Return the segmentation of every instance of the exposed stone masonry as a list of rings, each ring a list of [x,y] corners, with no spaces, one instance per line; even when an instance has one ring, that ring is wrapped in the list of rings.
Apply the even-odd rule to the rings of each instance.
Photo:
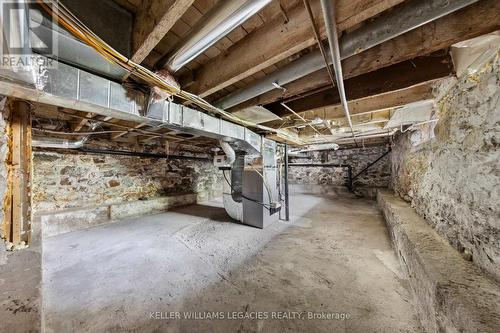
[[[8,171],[6,161],[8,157],[9,145],[8,141],[9,141],[7,130],[8,125],[7,120],[8,115],[7,100],[5,97],[0,100],[0,201],[3,207],[5,196],[7,192],[7,186]],[[3,221],[4,217],[4,211],[2,208],[0,211],[0,221]],[[3,233],[3,228],[0,228],[1,232]],[[6,235],[0,235],[2,238]]]
[[[389,148],[385,146],[379,146],[377,147],[354,148],[348,149],[310,152],[309,158],[292,158],[290,163],[313,163],[344,164],[351,165],[353,172],[353,176],[363,169],[378,158]],[[347,169],[343,168],[323,167],[308,167],[290,166],[290,184],[297,184],[333,185],[337,186],[346,185],[348,180],[348,176]],[[386,156],[374,165],[365,173],[358,178],[354,185],[362,187],[388,187],[390,176],[390,158]]]
[[[88,154],[68,151],[36,151],[33,158],[34,170],[33,198],[35,211],[48,211],[68,208],[110,204],[154,198],[170,195],[188,193],[196,193],[200,199],[213,197],[221,193],[222,175],[209,161],[175,160],[148,158],[129,156]],[[151,147],[136,147],[134,149],[151,150]]]
[[[468,259],[474,262],[500,280],[500,159],[498,138],[500,133],[500,81],[499,62],[498,58],[479,74],[462,78],[445,94],[446,85],[436,87],[436,93],[446,96],[440,101],[436,117],[440,119],[435,129],[436,139],[412,148],[410,141],[410,134],[400,135],[395,140],[392,155],[392,186],[397,193],[414,207],[419,214]]]

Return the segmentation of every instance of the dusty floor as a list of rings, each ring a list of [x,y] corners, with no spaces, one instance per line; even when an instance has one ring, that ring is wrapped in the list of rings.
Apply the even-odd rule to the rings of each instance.
[[[125,221],[97,228],[57,236],[44,241],[44,307],[46,332],[286,332],[415,332],[419,329],[405,281],[401,276],[382,218],[374,202],[344,196],[336,197],[297,194],[291,197],[293,223],[277,222],[263,231],[230,222],[218,201],[184,208],[154,216]],[[310,314],[332,314],[332,319],[308,319]],[[196,315],[199,319],[177,319],[186,315]],[[260,316],[260,319],[241,319],[240,316]],[[200,319],[216,315],[225,319]]]

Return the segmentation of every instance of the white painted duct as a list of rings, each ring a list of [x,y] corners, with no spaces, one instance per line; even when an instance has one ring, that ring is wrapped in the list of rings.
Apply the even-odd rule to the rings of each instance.
[[[218,41],[258,12],[264,7],[272,1],[270,0],[224,0],[205,17],[200,22],[192,31],[185,40],[172,54],[161,67],[167,67],[170,72],[174,73],[190,62]]]
[[[236,159],[236,154],[234,150],[228,142],[222,140],[218,142],[220,143],[222,149],[226,155],[227,159],[227,164],[230,166],[232,166]]]

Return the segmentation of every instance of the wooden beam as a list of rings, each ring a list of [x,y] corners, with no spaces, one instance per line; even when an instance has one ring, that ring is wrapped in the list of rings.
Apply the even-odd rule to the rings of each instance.
[[[147,125],[149,123],[141,123],[132,127],[134,128],[127,131],[124,131],[120,133],[118,133],[111,135],[111,139],[113,140],[121,137],[133,131],[135,130],[133,129],[139,129]]]
[[[133,37],[133,52],[132,61],[139,63],[143,61],[183,15],[195,0],[143,0],[136,15]]]
[[[380,94],[409,87],[425,82],[449,76],[454,73],[453,63],[448,50],[444,50],[436,54],[425,57],[420,57],[393,65],[349,79],[345,81],[345,86],[348,100],[352,100]],[[340,104],[340,97],[337,88],[329,88],[329,89],[287,102],[285,103],[296,112],[300,112],[332,105]],[[278,101],[265,107],[280,117],[290,114],[289,110],[283,107]]]
[[[458,42],[492,32],[500,29],[500,2],[495,0],[483,0],[467,7],[386,42],[343,61],[344,78],[347,79],[404,61],[444,49]],[[238,105],[234,110],[250,106],[267,104],[294,96],[325,85],[329,84],[329,78],[325,70],[318,71],[286,85],[286,92],[276,89]]]
[[[263,25],[243,39],[229,48],[227,52],[216,57],[198,70],[193,83],[189,88],[191,92],[204,97],[252,75],[316,43],[311,29],[307,12],[301,3],[288,12],[289,23],[283,24],[282,17],[277,17],[268,23]],[[401,0],[338,0],[336,5],[339,30],[346,30],[367,19],[403,1]],[[321,12],[319,0],[312,0],[311,5],[315,18],[321,18]],[[326,35],[324,24],[319,24],[320,35],[325,39]]]
[[[88,113],[85,117],[77,121],[78,122],[74,125],[73,130],[75,132],[79,132],[88,122],[88,121],[92,119],[95,115],[94,113]]]
[[[12,140],[11,153],[12,190],[11,203],[11,216],[12,220],[10,241],[16,245],[23,241],[27,242],[31,240],[31,122],[29,106],[26,102],[20,101],[15,101],[11,121]]]
[[[349,108],[352,115],[360,114],[380,110],[397,107],[418,101],[433,98],[432,88],[434,82],[426,82],[407,88],[349,101]],[[318,117],[324,120],[330,120],[340,118],[344,116],[343,107],[339,104],[322,107],[298,113],[306,119],[314,119]],[[291,119],[284,120],[278,120],[266,123],[264,125],[276,128],[286,125],[287,126],[297,124],[296,120],[290,115]]]
[[[137,6],[134,5],[134,4],[127,0],[114,0],[118,5],[124,8],[130,12],[135,14],[137,11]]]

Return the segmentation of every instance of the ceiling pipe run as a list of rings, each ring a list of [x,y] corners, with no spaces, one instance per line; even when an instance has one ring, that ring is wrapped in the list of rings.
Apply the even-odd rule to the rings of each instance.
[[[343,109],[349,125],[353,138],[355,138],[354,130],[349,110],[348,103],[345,91],[341,60],[338,36],[337,25],[335,19],[335,10],[334,6],[335,2],[330,0],[321,0],[321,4],[329,45],[331,58],[333,61],[333,65],[335,73],[336,81]]]
[[[166,68],[172,73],[174,73],[183,67],[224,37],[237,27],[254,15],[272,1],[270,0],[224,0],[217,6],[204,18],[198,23],[182,44],[177,47],[174,52],[165,58],[161,59],[157,67]]]
[[[46,148],[65,149],[77,149],[82,148],[88,138],[85,138],[75,141],[65,139],[46,137],[34,137],[32,140],[32,147]]]
[[[50,137],[34,137],[32,140],[32,147],[46,148],[65,149],[79,149],[83,147],[85,143],[89,140],[91,134],[88,134],[82,138],[78,140],[73,140],[73,141],[65,139]],[[90,129],[92,132],[98,127],[97,123],[91,125]]]
[[[404,3],[393,10],[379,17],[357,29],[342,36],[339,43],[341,60],[343,60],[403,34],[474,3],[480,0],[411,0]],[[316,50],[287,65],[245,88],[237,91],[219,100],[214,104],[223,109],[228,109],[276,88],[273,83],[283,86],[289,83],[325,67],[324,59],[320,51]],[[332,59],[328,59],[331,65]]]

